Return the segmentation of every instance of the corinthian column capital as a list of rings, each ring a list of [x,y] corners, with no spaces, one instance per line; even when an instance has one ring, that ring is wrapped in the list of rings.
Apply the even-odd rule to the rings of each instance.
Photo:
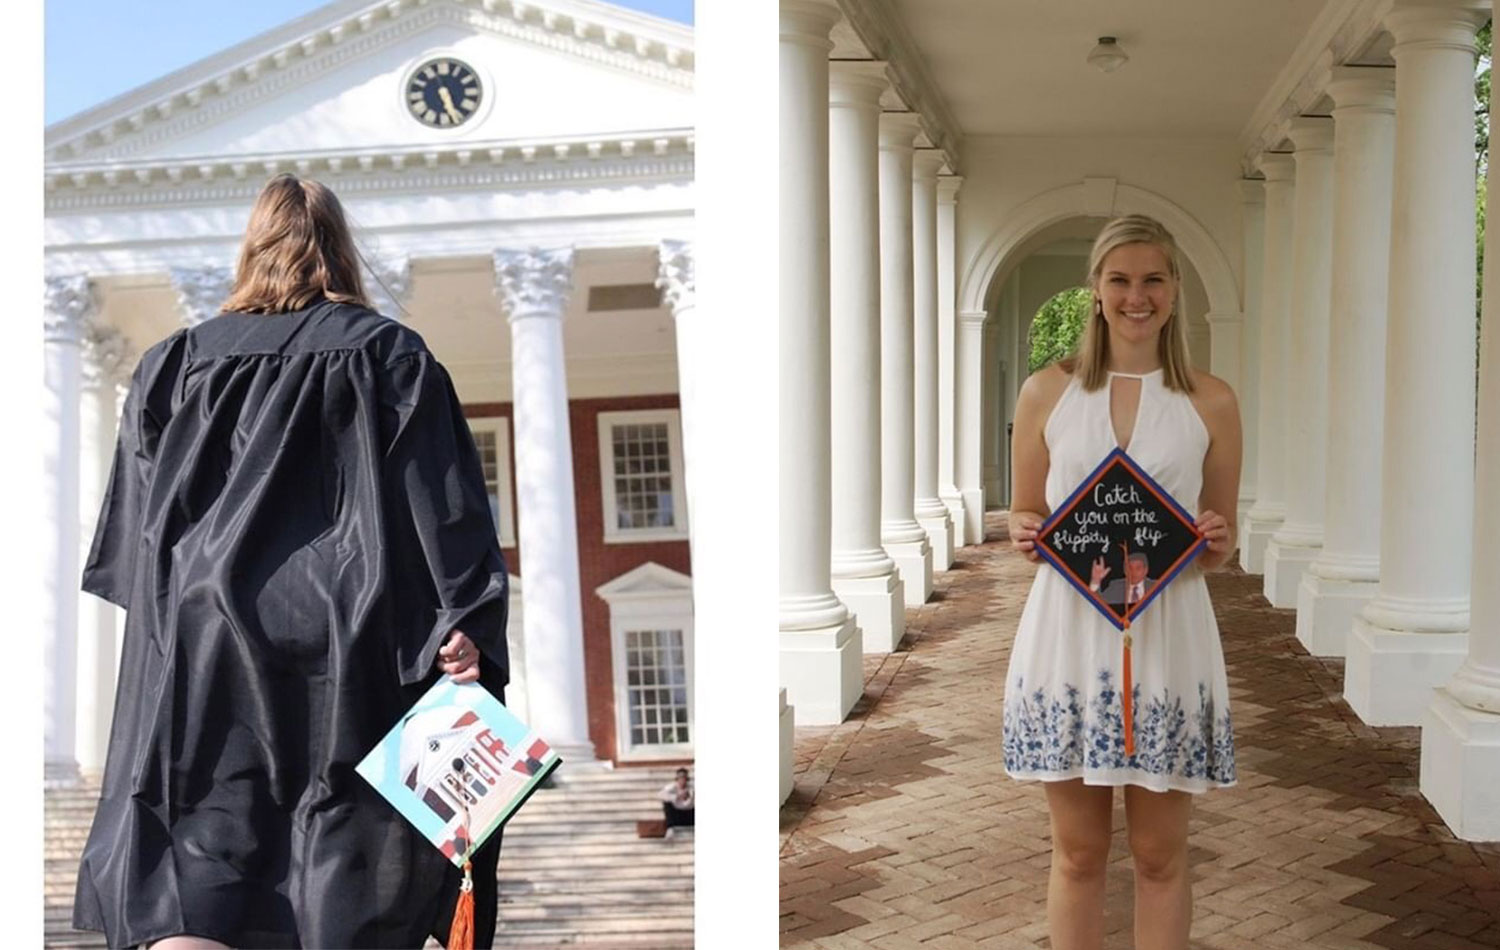
[[[365,261],[365,290],[374,310],[384,316],[399,320],[405,312],[404,305],[411,288],[410,258],[405,256],[390,258],[371,258]]]
[[[173,267],[170,271],[170,280],[177,299],[182,323],[191,328],[217,315],[228,298],[234,282],[234,271],[232,267],[215,265],[188,267]]]
[[[561,318],[572,286],[574,252],[572,248],[547,249],[531,248],[526,250],[496,249],[493,254],[496,282],[496,292],[511,322],[531,316],[549,316]]]
[[[658,247],[659,275],[655,283],[663,293],[663,299],[674,315],[693,306],[695,299],[695,263],[693,243],[689,241],[668,239],[661,242]]]
[[[47,342],[79,344],[82,340],[87,322],[97,313],[97,300],[89,278],[85,275],[65,275],[45,278],[45,312],[44,337]]]
[[[136,356],[127,337],[114,328],[91,323],[86,329],[83,339],[85,357],[82,368],[82,385],[89,390],[122,387],[126,382],[129,370],[135,361]]]

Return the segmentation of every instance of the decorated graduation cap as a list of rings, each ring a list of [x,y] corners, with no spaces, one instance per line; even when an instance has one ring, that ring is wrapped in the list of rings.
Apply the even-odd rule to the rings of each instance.
[[[1126,755],[1133,754],[1131,659],[1131,624],[1207,544],[1188,512],[1121,449],[1114,449],[1042,525],[1035,542],[1038,554],[1061,573],[1089,604],[1123,632],[1123,697]]]

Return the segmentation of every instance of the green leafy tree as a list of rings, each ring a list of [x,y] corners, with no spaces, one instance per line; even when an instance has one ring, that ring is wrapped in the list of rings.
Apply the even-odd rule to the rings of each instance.
[[[1072,353],[1075,349],[1090,312],[1091,294],[1087,288],[1075,287],[1058,293],[1041,306],[1031,324],[1028,334],[1029,351],[1028,371],[1033,372]]]

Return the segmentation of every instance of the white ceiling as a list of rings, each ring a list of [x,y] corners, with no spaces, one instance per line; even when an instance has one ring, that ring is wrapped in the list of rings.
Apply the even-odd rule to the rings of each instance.
[[[1094,135],[1238,136],[1323,6],[1322,0],[1033,0],[892,0],[892,5],[926,61],[930,73],[964,135],[1053,136]],[[1087,55],[1102,35],[1114,35],[1131,60],[1113,73],[1105,74],[1086,62]]]

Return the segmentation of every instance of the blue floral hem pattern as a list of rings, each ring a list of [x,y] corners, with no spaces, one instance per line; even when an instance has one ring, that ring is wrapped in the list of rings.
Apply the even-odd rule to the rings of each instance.
[[[1123,710],[1111,670],[1100,670],[1098,692],[1085,703],[1078,687],[1065,683],[1061,696],[1038,689],[1027,693],[1024,681],[1017,681],[1004,710],[1004,759],[1007,772],[1036,776],[1049,773],[1070,777],[1084,770],[1135,770],[1154,776],[1178,778],[1195,783],[1230,785],[1236,781],[1232,727],[1228,710],[1219,713],[1207,684],[1199,683],[1195,712],[1184,707],[1183,698],[1168,691],[1145,698],[1138,683],[1133,688],[1135,754],[1127,757],[1124,750]]]

